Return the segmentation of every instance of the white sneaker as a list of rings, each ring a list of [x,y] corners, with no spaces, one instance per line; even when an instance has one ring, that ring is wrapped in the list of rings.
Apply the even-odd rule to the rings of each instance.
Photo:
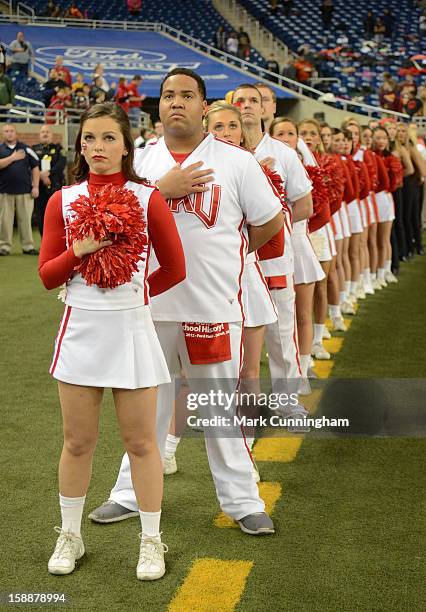
[[[398,279],[392,272],[388,271],[385,274],[385,279],[387,283],[398,283]]]
[[[178,469],[175,454],[173,457],[169,459],[165,457],[163,463],[163,474],[166,475],[170,475],[176,473]]]
[[[325,325],[322,337],[324,339],[331,339],[331,335],[327,327]]]
[[[53,553],[48,562],[48,570],[51,574],[60,575],[64,575],[72,573],[75,568],[75,562],[83,556],[85,552],[84,545],[82,539],[70,532],[63,531],[60,527],[55,527],[54,530],[60,534]]]
[[[164,553],[168,551],[168,547],[161,542],[161,535],[153,537],[140,533],[139,536],[141,540],[140,549],[140,554],[136,572],[138,580],[155,580],[161,578],[165,573]]]
[[[332,319],[333,327],[334,330],[343,332],[347,331],[347,327],[342,317],[336,317]]]
[[[378,291],[382,289],[382,285],[381,284],[378,280],[377,278],[372,281],[372,288],[376,291]]]
[[[357,298],[356,294],[351,293],[347,296],[347,300],[345,300],[353,305],[355,305],[357,302]]]
[[[311,386],[309,381],[308,378],[302,378],[298,389],[298,394],[303,396],[310,395],[312,392]]]
[[[330,353],[326,351],[322,343],[317,343],[312,345],[312,348],[311,353],[315,359],[322,360],[329,360],[331,357]]]
[[[363,300],[366,299],[366,295],[364,290],[363,287],[359,286],[356,292],[356,298],[359,299]]]
[[[355,315],[356,313],[355,309],[352,303],[346,301],[341,304],[341,310],[342,314],[349,315]]]
[[[364,286],[364,291],[366,295],[374,295],[375,291],[371,283],[365,283]]]
[[[385,279],[378,279],[378,281],[380,284],[382,288],[387,287],[387,283]]]

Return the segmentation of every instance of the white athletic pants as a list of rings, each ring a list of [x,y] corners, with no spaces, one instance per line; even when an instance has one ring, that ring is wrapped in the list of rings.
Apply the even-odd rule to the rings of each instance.
[[[212,390],[227,392],[234,392],[238,381],[242,358],[242,323],[229,323],[232,356],[231,360],[213,364],[201,365],[192,365],[189,360],[181,324],[177,322],[155,322],[156,329],[170,372],[172,383],[159,386],[157,406],[157,437],[161,455],[163,456],[176,393],[173,381],[179,380],[182,368],[187,378],[190,393],[208,393]],[[228,426],[225,431],[227,437],[220,436],[220,429],[216,429],[205,436],[205,442],[209,464],[221,509],[228,515],[236,520],[253,513],[264,511],[264,503],[259,496],[258,488],[252,476],[252,462],[241,430],[237,426],[232,432]],[[137,503],[132,484],[128,457],[126,453],[123,458],[117,481],[110,495],[110,499],[132,510],[137,511]],[[211,406],[207,407],[208,414],[222,414],[229,417],[231,411],[225,413],[222,408],[213,410]]]
[[[286,392],[295,393],[299,389],[301,373],[299,358],[297,330],[295,311],[295,294],[293,276],[287,275],[287,287],[283,289],[271,289],[271,295],[277,310],[278,318],[276,322],[267,325],[265,331],[265,341],[268,357],[273,392],[277,393]]]

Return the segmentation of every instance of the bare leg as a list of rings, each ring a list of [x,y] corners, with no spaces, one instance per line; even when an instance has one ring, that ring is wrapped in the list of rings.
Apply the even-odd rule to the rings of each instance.
[[[331,265],[331,261],[320,262],[320,263],[326,275],[324,279],[315,283],[314,300],[314,316],[315,324],[324,324],[327,317],[327,308],[328,304],[327,295],[327,282],[329,270]]]
[[[377,236],[377,223],[374,223],[368,227],[368,245],[370,264],[370,269],[373,274],[377,273],[378,261]]]
[[[145,512],[160,512],[163,492],[163,467],[156,439],[156,409],[157,387],[150,388],[131,390],[113,389],[113,393],[117,416],[124,445],[129,456],[132,480],[139,508]]]
[[[312,313],[313,307],[313,302],[315,283],[308,283],[306,284],[299,284],[295,285],[296,299],[296,314],[298,334],[299,344],[299,351],[301,355],[310,355],[313,337]]]

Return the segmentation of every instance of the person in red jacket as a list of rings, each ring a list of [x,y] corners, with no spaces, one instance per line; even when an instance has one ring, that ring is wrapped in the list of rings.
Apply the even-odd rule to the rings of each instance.
[[[385,128],[379,126],[373,130],[373,150],[377,153],[378,171],[378,192],[376,196],[378,211],[378,266],[377,277],[379,282],[384,286],[389,282],[398,282],[391,270],[392,257],[391,240],[391,235],[393,222],[395,218],[395,206],[390,191],[392,187],[390,179],[390,174],[386,167],[385,158],[391,155],[389,135]]]
[[[128,88],[127,79],[124,76],[119,78],[116,92],[115,97],[115,101],[127,114],[129,113],[131,93]]]
[[[64,443],[59,468],[59,495],[62,523],[57,544],[48,564],[49,573],[62,575],[71,573],[85,552],[80,530],[85,497],[90,481],[92,461],[98,435],[99,419],[104,388],[111,387],[122,438],[130,459],[133,481],[138,501],[142,530],[137,576],[140,580],[155,580],[165,573],[164,552],[167,548],[162,544],[159,529],[162,497],[163,467],[156,439],[156,397],[158,384],[170,382],[168,369],[152,321],[148,298],[163,292],[185,279],[185,259],[173,215],[157,188],[143,182],[133,170],[133,145],[128,118],[121,108],[108,102],[92,106],[82,116],[76,143],[75,176],[79,183],[56,192],[48,201],[39,264],[39,275],[48,290],[65,284],[65,310],[56,341],[50,373],[57,380],[63,419]],[[72,206],[84,196],[96,206],[96,194],[106,187],[117,198],[117,207],[123,197],[136,197],[144,216],[147,253],[153,247],[160,267],[148,276],[148,258],[142,247],[136,269],[129,280],[111,288],[88,281],[79,267],[101,249],[111,249],[110,257],[114,256],[113,236],[98,241],[90,234],[74,241],[70,240],[69,225],[75,217]],[[95,208],[92,215],[102,212]]]

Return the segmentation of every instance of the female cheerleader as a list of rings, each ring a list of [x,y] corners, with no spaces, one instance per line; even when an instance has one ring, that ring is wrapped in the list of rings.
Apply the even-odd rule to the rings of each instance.
[[[152,321],[148,304],[148,289],[151,296],[162,293],[185,278],[184,254],[172,213],[156,188],[146,185],[133,171],[133,145],[128,117],[121,108],[108,102],[92,106],[82,115],[75,147],[75,176],[78,183],[54,193],[48,204],[38,272],[47,289],[66,285],[65,311],[57,338],[50,373],[57,380],[63,420],[64,442],[59,465],[59,497],[62,521],[56,546],[47,566],[51,574],[70,574],[85,551],[80,531],[84,503],[91,476],[92,460],[97,440],[103,391],[106,386],[112,388],[117,417],[123,442],[130,459],[133,482],[139,504],[142,529],[137,579],[154,581],[165,574],[164,553],[168,549],[161,541],[159,530],[163,482],[162,477],[162,464],[156,440],[156,402],[157,386],[170,380],[168,370]],[[65,227],[75,216],[70,206],[81,196],[92,198],[106,185],[111,192],[123,187],[137,197],[143,212],[147,229],[148,249],[151,243],[161,267],[147,277],[146,253],[139,261],[130,281],[112,288],[101,288],[96,284],[88,285],[76,268],[95,252],[112,247],[113,241],[107,238],[98,242],[90,235],[70,243]],[[120,191],[116,198],[124,197]]]
[[[302,395],[310,393],[310,387],[308,381],[308,370],[310,362],[313,337],[312,315],[314,290],[316,282],[322,280],[325,276],[308,236],[307,220],[302,220],[294,223],[293,228],[292,240],[294,252],[294,278],[296,297],[296,316],[299,344],[300,357],[303,383],[299,391]],[[290,118],[278,117],[272,123],[270,129],[270,135],[298,151],[304,164],[315,164],[315,160],[309,155],[309,151],[300,151],[298,144],[298,127]],[[306,159],[307,154],[311,159]]]

